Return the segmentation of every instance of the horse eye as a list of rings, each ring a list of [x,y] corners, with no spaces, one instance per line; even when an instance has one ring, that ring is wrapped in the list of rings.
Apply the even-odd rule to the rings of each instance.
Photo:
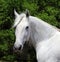
[[[27,25],[26,30],[28,30],[29,26],[28,27]]]

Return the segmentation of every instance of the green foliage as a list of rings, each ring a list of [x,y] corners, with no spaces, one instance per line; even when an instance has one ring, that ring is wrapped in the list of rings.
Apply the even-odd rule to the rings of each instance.
[[[6,60],[10,60],[11,62],[11,58],[12,60],[14,56],[11,54],[13,51],[11,53],[11,47],[12,49],[14,39],[13,30],[11,29],[9,30],[1,30],[0,33],[0,61],[2,59]],[[9,56],[9,54],[10,54],[10,55]]]
[[[55,15],[48,15],[48,13],[43,12],[40,14],[38,14],[38,18],[39,17],[43,20],[44,20],[49,23],[55,26],[57,26],[58,23],[55,17],[53,16]]]
[[[3,60],[0,62],[7,62],[5,61],[10,62],[20,62],[18,61],[23,62],[35,62],[36,60],[34,48],[31,47],[27,45],[25,45],[25,48],[23,52],[25,53],[19,54],[21,53],[16,54],[12,52],[14,51],[11,49],[13,49],[14,39],[15,38],[14,33],[14,29],[11,29],[13,23],[14,17],[14,9],[16,9],[18,13],[20,13],[24,11],[26,10],[24,9],[29,9],[31,15],[33,15],[40,18],[45,21],[59,28],[60,28],[60,0],[0,0],[0,60]]]
[[[23,3],[22,7],[25,9],[29,8],[27,9],[30,10],[30,14],[34,15],[36,12],[38,8],[37,4],[34,2],[35,3],[31,3],[34,1],[27,1],[25,0]]]
[[[46,8],[46,12],[50,15],[55,15],[53,16],[58,15],[56,14],[60,11],[56,8],[51,6],[47,6]]]

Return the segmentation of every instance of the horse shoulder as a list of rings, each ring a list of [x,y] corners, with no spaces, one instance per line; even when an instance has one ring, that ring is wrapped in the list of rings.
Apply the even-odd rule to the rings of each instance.
[[[42,62],[47,60],[47,62],[50,62],[48,61],[48,57],[51,62],[52,60],[50,60],[52,57],[54,58],[56,58],[57,61],[57,58],[56,57],[60,57],[59,55],[60,55],[59,51],[60,52],[60,33],[59,32],[55,34],[51,39],[40,42],[40,44],[38,44],[39,45],[37,49],[37,58],[39,60],[38,62],[40,61]],[[54,56],[54,57],[53,57]],[[50,58],[49,57],[50,57]]]

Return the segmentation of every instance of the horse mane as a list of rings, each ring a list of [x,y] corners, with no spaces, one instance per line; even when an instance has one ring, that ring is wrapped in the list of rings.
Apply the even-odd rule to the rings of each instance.
[[[30,19],[32,19],[32,23],[35,23],[36,24],[36,26],[40,26],[38,24],[42,25],[41,24],[44,25],[45,27],[48,27],[52,29],[55,30],[55,31],[58,30],[59,31],[59,29],[56,27],[36,17],[30,16]],[[37,24],[36,24],[37,23]]]
[[[14,28],[15,27],[19,24],[24,17],[25,16],[27,16],[23,13],[22,13],[17,17],[15,17],[14,23],[12,27]]]

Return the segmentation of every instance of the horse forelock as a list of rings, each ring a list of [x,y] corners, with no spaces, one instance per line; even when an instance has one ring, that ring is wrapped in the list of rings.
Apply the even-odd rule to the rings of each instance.
[[[22,20],[25,16],[26,17],[27,16],[23,13],[21,14],[17,17],[15,19],[14,23],[13,28],[17,26]]]

